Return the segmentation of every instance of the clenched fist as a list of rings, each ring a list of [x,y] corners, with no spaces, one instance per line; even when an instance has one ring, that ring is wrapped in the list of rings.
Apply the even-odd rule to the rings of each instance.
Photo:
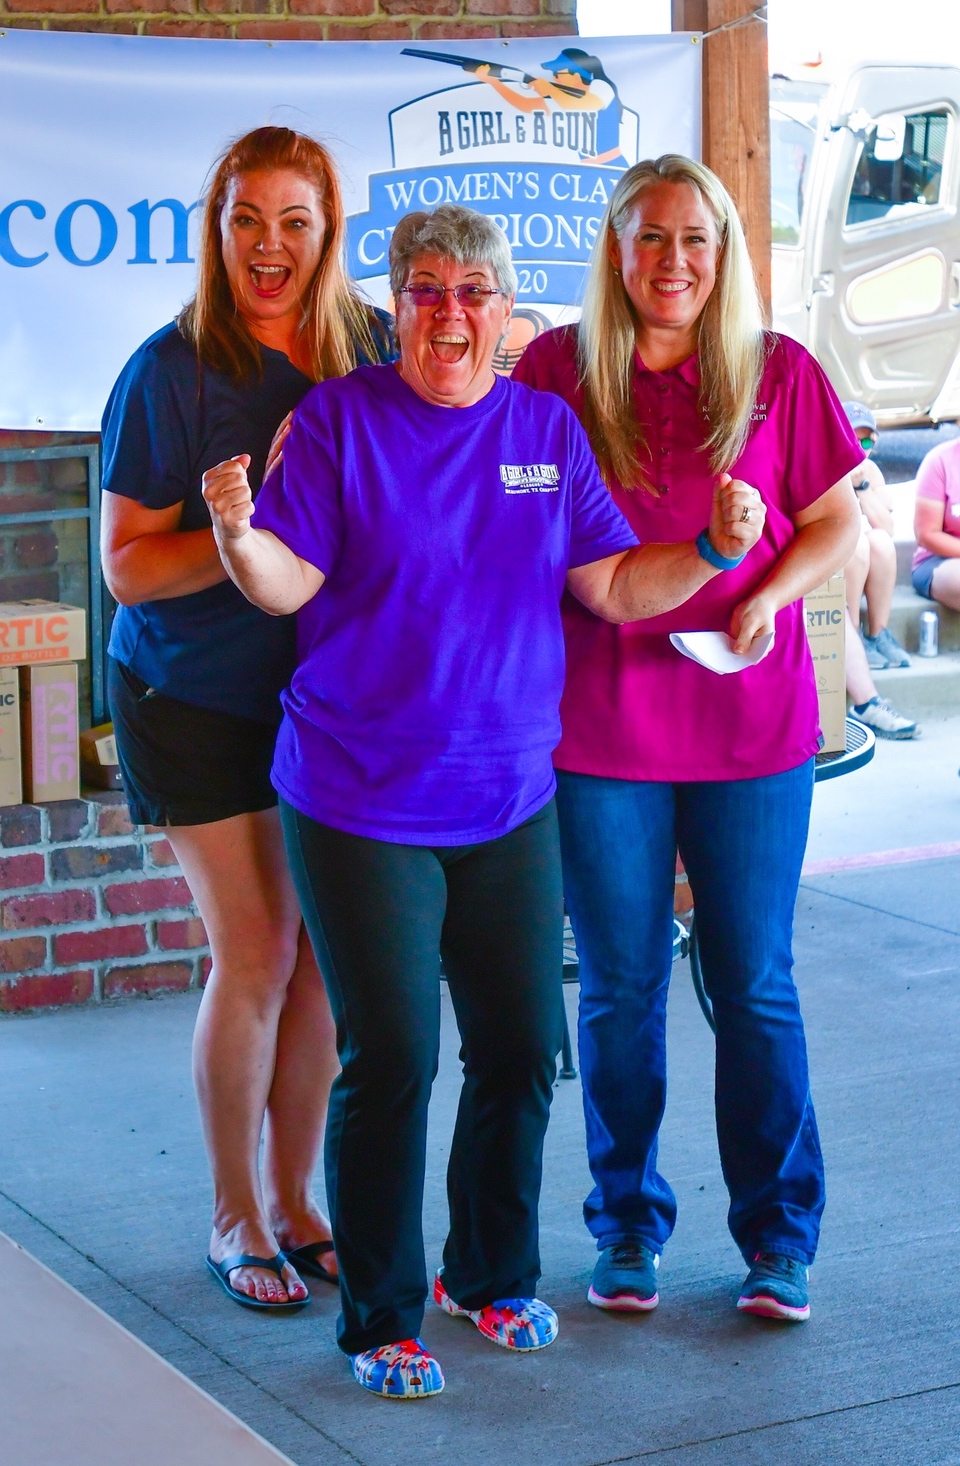
[[[763,532],[766,510],[758,491],[743,481],[735,480],[726,472],[719,476],[715,490],[708,536],[713,547],[719,555],[732,559],[743,555],[757,543]]]
[[[203,496],[209,507],[216,539],[239,539],[247,533],[254,505],[253,497],[247,477],[251,459],[249,454],[241,454],[214,467],[204,473],[202,483]]]

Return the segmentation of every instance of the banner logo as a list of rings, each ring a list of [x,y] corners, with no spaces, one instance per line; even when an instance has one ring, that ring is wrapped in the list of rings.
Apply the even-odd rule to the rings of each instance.
[[[389,113],[393,169],[369,175],[368,210],[348,219],[349,269],[358,280],[386,275],[390,237],[400,217],[414,209],[430,210],[442,203],[464,203],[492,217],[508,237],[518,272],[518,300],[538,300],[559,306],[576,302],[603,211],[620,174],[638,158],[639,115],[623,105],[616,85],[598,58],[578,48],[565,48],[535,76],[514,67],[445,52],[403,48],[400,54],[455,67],[474,79],[414,99]],[[527,336],[538,313],[530,312],[525,329]]]

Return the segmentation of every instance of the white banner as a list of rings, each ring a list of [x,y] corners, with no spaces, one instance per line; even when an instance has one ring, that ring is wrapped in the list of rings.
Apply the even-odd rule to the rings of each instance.
[[[511,242],[520,281],[516,318],[503,367],[542,329],[570,315],[604,205],[620,172],[638,159],[671,150],[700,156],[700,48],[687,36],[489,40],[425,43],[204,41],[7,30],[0,38],[0,428],[86,430],[97,428],[106,398],[123,363],[140,342],[169,320],[194,291],[197,205],[210,165],[229,140],[257,126],[276,123],[309,133],[331,146],[341,168],[349,224],[349,266],[371,299],[387,304],[386,254],[392,229],[405,212],[454,199],[496,217]]]

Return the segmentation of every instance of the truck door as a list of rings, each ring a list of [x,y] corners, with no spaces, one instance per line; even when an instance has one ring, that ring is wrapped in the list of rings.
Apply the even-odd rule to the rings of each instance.
[[[942,392],[960,348],[960,132],[960,69],[930,66],[902,67],[865,65],[854,70],[836,94],[811,227],[807,286],[810,317],[808,340],[841,397],[866,400],[886,423],[925,417]]]

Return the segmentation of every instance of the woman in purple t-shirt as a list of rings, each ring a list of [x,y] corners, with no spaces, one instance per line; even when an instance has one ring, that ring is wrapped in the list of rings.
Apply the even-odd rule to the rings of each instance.
[[[814,1259],[824,1195],[822,1162],[809,1090],[804,1032],[792,972],[792,922],[807,831],[818,733],[817,697],[800,598],[845,563],[856,544],[859,515],[849,475],[863,455],[819,366],[796,342],[765,332],[737,210],[714,174],[686,158],[669,156],[628,169],[611,197],[593,258],[581,325],[547,333],[530,345],[513,376],[564,397],[586,424],[617,504],[642,541],[686,540],[729,474],[758,487],[767,511],[763,537],[746,561],[721,561],[724,572],[679,609],[632,626],[606,624],[567,596],[563,607],[569,670],[561,710],[563,737],[555,756],[566,895],[580,955],[580,1055],[593,1190],[585,1202],[585,1219],[600,1252],[588,1298],[600,1308],[646,1311],[656,1306],[658,1259],[675,1226],[676,1198],[656,1163],[666,1084],[664,1025],[671,966],[675,857],[678,845],[694,892],[703,969],[717,1024],[716,1122],[734,1237],[750,1270],[738,1304],[744,1310],[798,1320],[808,1316],[806,1266]],[[766,659],[723,678],[679,653],[669,634],[686,631],[728,632],[740,654],[775,631]]]
[[[309,392],[295,415],[280,472],[267,479],[254,510],[242,465],[234,460],[208,475],[205,489],[225,567],[250,600],[275,615],[298,611],[298,667],[288,692],[274,769],[292,870],[336,1018],[342,1073],[333,1087],[326,1151],[328,1197],[341,1281],[339,1341],[361,1385],[381,1395],[417,1398],[442,1389],[441,1369],[418,1340],[427,1290],[421,1222],[427,1107],[438,1056],[441,955],[462,1038],[465,1077],[448,1171],[450,1231],[432,1295],[444,1312],[470,1318],[487,1338],[507,1348],[540,1349],[556,1337],[557,1316],[534,1296],[539,1275],[537,1212],[543,1143],[561,1034],[562,905],[551,754],[558,738],[564,655],[559,605],[565,584],[593,614],[616,622],[665,612],[717,577],[717,557],[740,555],[757,541],[765,514],[757,491],[733,481],[712,494],[695,541],[642,548],[605,489],[584,432],[565,403],[494,375],[491,359],[508,321],[516,282],[507,239],[493,222],[469,209],[449,205],[399,222],[389,251],[401,358],[396,367],[364,368]]]

